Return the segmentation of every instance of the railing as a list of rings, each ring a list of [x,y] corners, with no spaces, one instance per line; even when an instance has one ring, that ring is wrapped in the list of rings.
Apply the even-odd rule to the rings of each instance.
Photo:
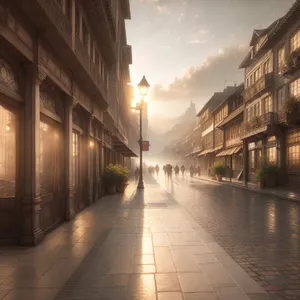
[[[109,26],[110,31],[112,36],[115,41],[116,38],[116,23],[114,13],[112,10],[111,3],[111,1],[107,0],[102,0],[102,2],[104,9],[105,13]]]
[[[52,0],[37,0],[40,5],[44,10],[48,16],[49,18],[57,28],[68,43],[70,46],[72,42],[72,27],[70,22],[66,15],[63,13],[62,9],[56,1]]]
[[[263,132],[267,130],[267,126],[276,124],[278,121],[278,117],[276,113],[272,112],[268,112],[260,116],[257,116],[253,118],[249,121],[242,124],[241,133],[241,137],[246,137],[254,135]]]
[[[284,110],[280,110],[278,113],[278,121],[279,123],[294,124],[294,125],[297,124],[297,126],[300,122],[300,112],[296,110],[290,113],[288,113]]]
[[[281,70],[283,75],[289,75],[293,73],[300,68],[300,48],[290,54],[287,59],[285,64],[282,68]]]
[[[245,102],[250,100],[268,87],[272,82],[273,77],[273,73],[268,73],[270,74],[266,74],[253,84],[247,88],[245,90],[243,94],[244,94],[244,98]]]
[[[99,72],[99,70],[91,59],[88,53],[85,45],[83,44],[78,36],[76,36],[75,45],[75,53],[77,57],[77,58],[88,73],[94,83],[98,88],[101,92],[104,97],[108,96],[107,95],[107,92],[104,85],[104,82]]]

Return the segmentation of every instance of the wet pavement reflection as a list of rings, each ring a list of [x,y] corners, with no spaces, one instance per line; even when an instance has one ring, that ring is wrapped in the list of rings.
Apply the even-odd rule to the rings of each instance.
[[[181,205],[190,212],[199,223],[226,251],[253,278],[275,299],[300,299],[300,207],[299,203],[280,199],[272,196],[263,195],[239,188],[202,181],[196,178],[183,177],[179,176],[170,181],[161,176],[158,181],[163,188]]]

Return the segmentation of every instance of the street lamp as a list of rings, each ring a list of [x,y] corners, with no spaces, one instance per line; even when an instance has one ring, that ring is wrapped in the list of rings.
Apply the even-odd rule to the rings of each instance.
[[[145,100],[145,96],[147,96],[148,92],[150,86],[145,77],[145,74],[142,79],[138,85],[138,87],[141,97],[141,102],[136,105],[135,109],[140,111],[140,137],[139,141],[140,149],[140,172],[138,186],[139,189],[144,189],[143,174],[143,170],[142,147],[143,143],[142,130],[142,112]]]

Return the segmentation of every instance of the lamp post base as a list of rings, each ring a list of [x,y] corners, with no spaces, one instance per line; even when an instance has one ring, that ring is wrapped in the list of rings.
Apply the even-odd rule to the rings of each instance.
[[[138,184],[137,188],[138,186],[138,189],[144,189],[144,183],[142,178],[141,180],[139,180]]]

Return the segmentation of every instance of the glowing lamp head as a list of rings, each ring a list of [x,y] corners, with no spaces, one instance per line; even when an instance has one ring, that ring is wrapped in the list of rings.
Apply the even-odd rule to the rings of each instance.
[[[90,148],[94,148],[94,143],[95,142],[91,141],[89,143]]]
[[[145,77],[145,74],[142,79],[138,85],[139,91],[141,96],[145,97],[146,95],[147,97],[148,91],[150,86]]]

